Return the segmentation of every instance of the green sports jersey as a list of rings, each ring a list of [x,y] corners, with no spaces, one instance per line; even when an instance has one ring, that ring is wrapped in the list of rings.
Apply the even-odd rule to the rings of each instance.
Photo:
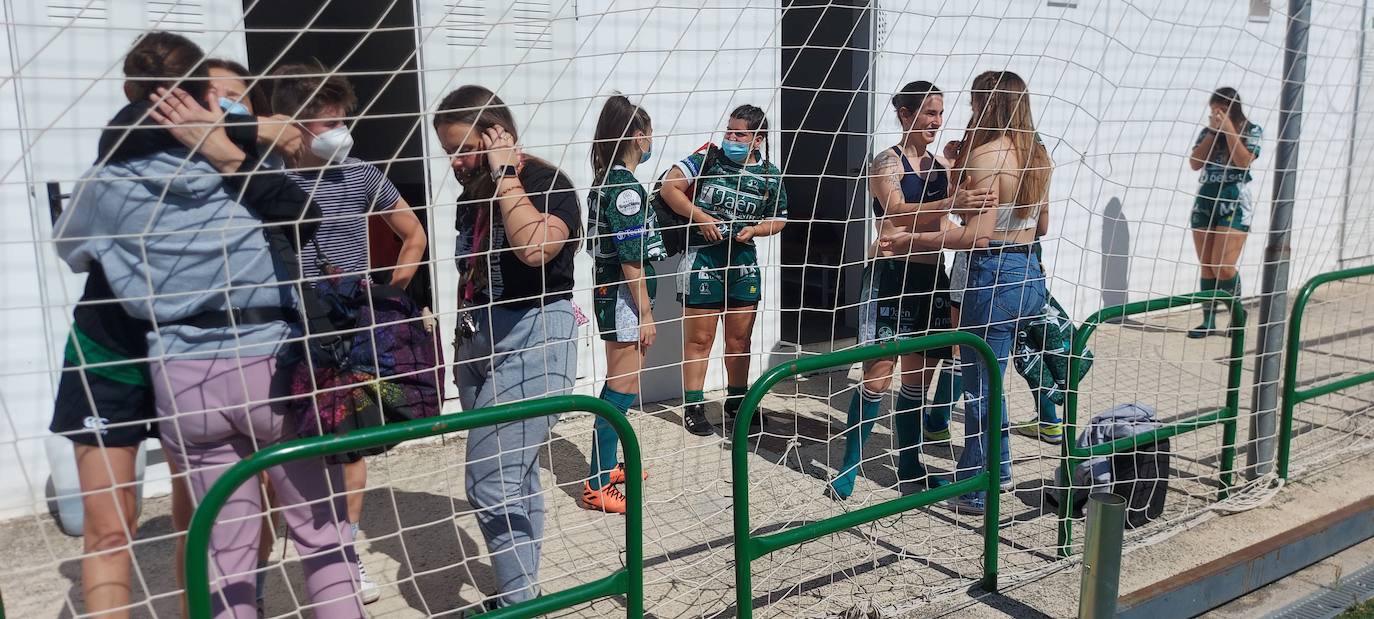
[[[1231,167],[1229,151],[1225,146],[1217,147],[1214,143],[1201,172],[1199,181],[1203,184],[1229,184],[1250,182],[1252,177],[1248,168]],[[1247,150],[1256,158],[1260,154],[1263,129],[1255,123],[1249,123],[1241,133],[1241,139]],[[1195,140],[1194,148],[1205,140],[1209,133],[1214,132],[1209,128],[1203,128]],[[1218,135],[1218,141],[1224,140]]]
[[[587,227],[592,239],[588,248],[594,259],[597,285],[617,283],[623,279],[621,265],[625,263],[643,263],[647,275],[653,273],[650,262],[665,259],[666,253],[653,209],[649,208],[646,192],[631,171],[619,165],[610,170],[604,185],[592,189],[589,194],[589,219]]]
[[[701,171],[705,156],[705,152],[697,152],[676,165],[688,180],[700,178],[701,187],[697,188],[695,204],[707,214],[723,222],[729,231],[722,229],[722,235],[727,239],[743,228],[770,219],[785,219],[787,215],[787,200],[779,169],[767,162],[742,166],[721,155],[714,157],[709,170]],[[688,236],[688,245],[699,246],[710,244],[693,225]],[[752,240],[745,243],[752,245]]]

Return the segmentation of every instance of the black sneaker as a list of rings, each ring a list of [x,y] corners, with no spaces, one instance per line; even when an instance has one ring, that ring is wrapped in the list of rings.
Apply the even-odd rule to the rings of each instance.
[[[1191,339],[1203,339],[1217,332],[1216,330],[1208,327],[1205,325],[1200,325],[1192,329],[1187,332],[1187,337]]]
[[[687,431],[692,434],[698,436],[711,436],[714,432],[714,426],[706,419],[705,412],[705,405],[700,403],[687,405],[684,409],[684,425]]]

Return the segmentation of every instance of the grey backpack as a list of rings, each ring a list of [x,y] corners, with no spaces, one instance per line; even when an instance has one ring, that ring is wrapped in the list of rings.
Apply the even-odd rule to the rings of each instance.
[[[1078,465],[1073,472],[1072,495],[1074,516],[1080,516],[1089,495],[1095,492],[1111,492],[1122,496],[1128,500],[1127,528],[1135,528],[1159,517],[1162,513],[1168,486],[1170,445],[1167,439],[1137,446],[1133,451],[1092,458]],[[1158,429],[1161,425],[1152,407],[1133,403],[1118,405],[1093,417],[1089,425],[1078,437],[1078,447],[1086,448]],[[1060,504],[1066,487],[1071,487],[1063,477],[1062,467],[1056,470],[1056,487],[1045,495],[1047,502],[1056,507]]]

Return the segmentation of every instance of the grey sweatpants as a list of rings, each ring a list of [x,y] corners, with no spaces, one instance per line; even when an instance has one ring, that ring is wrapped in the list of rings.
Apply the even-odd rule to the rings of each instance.
[[[295,420],[283,417],[268,405],[276,364],[274,357],[245,357],[234,359],[172,360],[150,363],[162,445],[186,475],[197,502],[229,467],[266,446],[294,437]],[[266,470],[305,572],[305,588],[315,616],[322,619],[363,617],[363,610],[356,590],[358,577],[351,527],[347,524],[340,466],[326,464],[323,457],[293,461]],[[239,485],[223,507],[211,532],[209,551],[215,618],[255,619],[255,576],[263,508],[260,486],[255,480]]]
[[[552,416],[475,428],[468,435],[466,457],[466,497],[475,511],[492,560],[502,607],[530,599],[539,595],[538,572],[544,521],[544,508],[539,479],[538,455],[558,417]],[[576,376],[575,321],[570,300],[527,309],[492,308],[472,312],[480,333],[468,340],[460,340],[454,377],[464,411],[569,392]]]

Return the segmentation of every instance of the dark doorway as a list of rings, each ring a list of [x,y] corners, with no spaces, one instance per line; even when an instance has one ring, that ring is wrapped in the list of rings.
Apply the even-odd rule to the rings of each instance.
[[[356,142],[354,155],[377,164],[416,212],[422,223],[429,229],[425,172],[422,143],[426,126],[420,112],[423,108],[418,74],[415,32],[416,20],[413,3],[388,0],[355,0],[320,3],[294,2],[263,3],[245,0],[245,28],[250,67],[256,73],[269,73],[277,64],[318,61],[328,69],[347,74],[358,95],[360,117],[351,129]],[[370,225],[373,267],[394,266],[400,244],[384,221],[374,217]],[[408,290],[413,298],[422,305],[433,306],[429,269],[423,264]]]
[[[782,231],[782,339],[802,344],[828,342],[852,336],[856,333],[858,289],[866,249],[867,195],[864,173],[868,154],[871,101],[869,73],[875,13],[867,0],[785,0],[782,24],[782,83],[781,106],[784,165],[791,223]]]

